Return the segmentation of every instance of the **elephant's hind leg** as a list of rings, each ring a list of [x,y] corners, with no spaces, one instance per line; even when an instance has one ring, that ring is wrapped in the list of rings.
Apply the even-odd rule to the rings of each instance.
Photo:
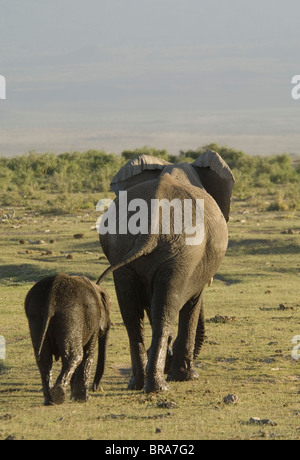
[[[141,300],[140,292],[142,292],[143,288],[139,280],[129,268],[125,267],[118,270],[114,274],[115,284],[120,308],[123,320],[128,333],[130,348],[132,367],[132,375],[128,385],[128,389],[133,390],[139,390],[143,389],[145,381],[146,353],[144,342],[144,306]]]
[[[45,342],[41,352],[40,358],[37,362],[41,377],[44,397],[44,405],[47,406],[54,404],[51,398],[50,386],[51,380],[51,372],[53,361],[51,349],[48,337],[46,336]]]
[[[63,403],[65,399],[65,394],[67,386],[69,385],[75,371],[81,362],[83,358],[83,352],[82,348],[78,347],[78,349],[72,349],[65,352],[62,356],[62,369],[53,388],[51,388],[51,399],[53,403],[58,405]]]
[[[195,351],[198,352],[198,345],[195,346],[195,341],[198,340],[197,335],[204,336],[204,330],[199,332],[198,327],[199,321],[201,325],[203,325],[202,308],[202,296],[187,302],[181,310],[179,316],[179,320],[178,335],[174,343],[172,365],[167,380],[180,381],[195,380],[200,377],[194,368],[194,363]],[[199,333],[202,331],[203,335]]]
[[[78,402],[86,402],[88,399],[88,390],[92,364],[97,344],[98,337],[98,333],[95,333],[91,338],[84,348],[84,355],[82,361],[77,368],[71,380],[71,399]]]
[[[173,324],[180,308],[178,301],[180,297],[175,293],[174,295],[170,292],[166,283],[158,282],[156,285],[152,301],[151,311],[152,323],[152,339],[151,346],[149,350],[149,357],[147,366],[145,388],[146,393],[163,391],[169,389],[168,385],[165,380],[164,373],[166,364],[167,350],[170,343],[170,337],[172,337]]]

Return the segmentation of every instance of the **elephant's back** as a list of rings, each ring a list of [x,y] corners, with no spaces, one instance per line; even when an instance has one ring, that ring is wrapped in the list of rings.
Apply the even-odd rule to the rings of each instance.
[[[159,252],[161,260],[167,261],[185,250],[187,245],[191,243],[190,251],[194,253],[196,245],[199,258],[206,247],[220,258],[225,254],[228,240],[227,227],[224,216],[215,200],[202,188],[181,181],[181,178],[166,172],[157,178],[142,184],[138,184],[119,195],[115,200],[116,214],[116,232],[112,234],[107,233],[100,236],[102,248],[112,266],[119,264],[124,265],[128,263],[137,268],[137,272],[142,272],[145,266],[152,266],[152,260]],[[194,225],[198,205],[203,204],[203,219],[198,226],[200,238],[199,242],[186,234],[187,213],[191,210],[190,225]],[[140,228],[144,230],[133,233],[129,224],[138,221],[137,216],[139,212],[139,219],[146,219],[143,224],[139,221]],[[161,211],[155,214],[154,210],[159,208],[166,203],[165,214]],[[155,219],[158,215],[161,221],[155,224]],[[170,220],[166,225],[165,218]],[[120,232],[120,224],[124,225]],[[139,209],[136,214],[134,209]]]

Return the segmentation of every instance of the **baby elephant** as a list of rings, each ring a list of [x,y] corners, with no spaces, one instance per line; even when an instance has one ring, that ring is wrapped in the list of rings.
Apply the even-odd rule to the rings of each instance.
[[[45,278],[34,285],[27,295],[25,302],[25,309],[28,320],[32,342],[42,381],[45,405],[62,404],[65,398],[66,387],[71,383],[71,398],[77,401],[85,402],[88,398],[88,387],[92,364],[97,342],[98,340],[98,359],[93,386],[93,391],[97,390],[104,371],[107,339],[110,326],[109,314],[111,305],[108,294],[101,288],[84,276],[71,276],[61,273],[55,276]],[[54,356],[57,361],[61,356],[62,362],[62,369],[54,386],[50,389],[51,371]]]

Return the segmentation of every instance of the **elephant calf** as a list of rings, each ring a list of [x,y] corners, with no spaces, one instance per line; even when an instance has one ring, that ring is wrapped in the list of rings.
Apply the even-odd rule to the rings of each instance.
[[[97,390],[104,371],[107,339],[110,326],[109,314],[111,305],[108,294],[101,288],[84,276],[71,276],[61,273],[60,274],[42,279],[34,285],[27,295],[25,302],[25,309],[28,320],[32,342],[42,381],[45,405],[62,404],[65,398],[66,387],[71,383],[71,399],[84,402],[88,400],[88,387],[92,364],[97,342],[98,340],[98,361],[93,386],[93,391]],[[50,389],[51,371],[54,356],[57,361],[61,356],[62,362],[62,369],[54,386]]]

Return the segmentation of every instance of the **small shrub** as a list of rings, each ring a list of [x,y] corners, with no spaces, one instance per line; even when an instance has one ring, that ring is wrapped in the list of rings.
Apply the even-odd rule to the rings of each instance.
[[[285,200],[284,195],[281,191],[277,195],[277,196],[273,202],[269,204],[268,208],[267,206],[267,211],[288,211],[290,208],[288,202]]]

